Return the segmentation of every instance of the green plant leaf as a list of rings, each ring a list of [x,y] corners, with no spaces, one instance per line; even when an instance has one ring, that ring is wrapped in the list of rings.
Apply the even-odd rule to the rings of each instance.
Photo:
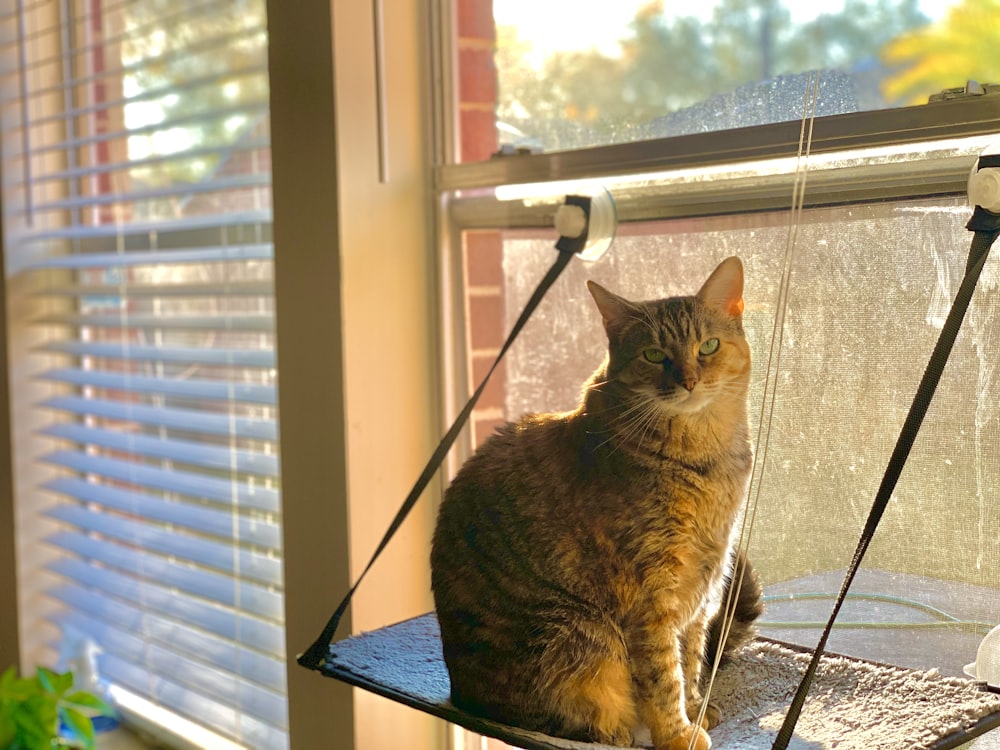
[[[36,671],[36,677],[39,683],[44,690],[46,692],[53,695],[57,694],[56,691],[55,682],[56,674],[52,671],[44,667],[38,667]]]
[[[22,702],[12,716],[15,726],[16,741],[27,750],[47,749],[52,738],[57,736],[58,726],[55,702],[49,694],[39,693]]]
[[[36,673],[37,678],[46,692],[57,697],[61,697],[72,687],[74,679],[71,671],[60,674],[48,669],[44,667],[38,667]]]
[[[86,691],[78,691],[67,694],[63,698],[62,705],[90,709],[97,712],[102,715],[109,716],[114,715],[114,709],[107,703],[97,696]]]
[[[19,703],[33,696],[42,694],[43,691],[37,679],[19,678],[8,669],[0,683],[0,703],[8,701]]]
[[[16,734],[16,726],[13,719],[13,706],[2,706],[0,709],[0,748],[8,748],[13,745]]]
[[[59,716],[71,735],[87,750],[94,750],[95,746],[94,731],[92,722],[90,718],[82,712],[74,708],[64,707],[59,709]]]

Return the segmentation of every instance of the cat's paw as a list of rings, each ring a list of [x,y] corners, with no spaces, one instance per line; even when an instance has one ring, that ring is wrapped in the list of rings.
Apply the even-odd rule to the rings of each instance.
[[[593,737],[593,741],[601,744],[619,747],[632,747],[634,739],[633,732],[627,728],[621,727],[611,732],[604,732],[596,733]]]
[[[662,747],[657,747],[656,750],[710,750],[712,743],[710,737],[702,727],[692,724],[687,726],[676,736],[670,740]],[[695,735],[693,743],[692,742],[692,735]]]
[[[706,730],[712,729],[721,723],[721,711],[715,703],[709,702],[701,721],[701,726]],[[698,723],[698,715],[700,712],[700,706],[692,710],[688,718],[694,723]]]
[[[704,719],[705,724],[704,728],[708,730],[717,727],[721,722],[721,711],[715,703],[709,702],[706,711]]]

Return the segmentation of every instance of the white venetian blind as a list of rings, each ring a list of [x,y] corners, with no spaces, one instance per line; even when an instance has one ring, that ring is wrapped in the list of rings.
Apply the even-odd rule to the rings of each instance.
[[[266,30],[264,0],[0,0],[0,98],[8,288],[31,288],[32,314],[20,336],[31,340],[32,397],[13,400],[32,412],[30,434],[14,437],[42,444],[27,472],[33,481],[19,503],[34,505],[49,523],[43,542],[57,551],[45,565],[53,582],[37,614],[59,628],[54,647],[64,654],[96,646],[99,677],[123,708],[185,733],[172,714],[248,748],[287,747],[275,355],[273,324]],[[171,712],[157,718],[151,706]]]

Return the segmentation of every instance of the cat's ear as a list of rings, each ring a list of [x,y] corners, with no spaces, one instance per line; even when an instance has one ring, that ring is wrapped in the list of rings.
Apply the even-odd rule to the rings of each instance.
[[[744,278],[742,262],[734,255],[722,261],[712,273],[697,294],[697,298],[706,305],[732,317],[739,317],[743,313],[744,303],[742,298]]]
[[[605,328],[615,320],[635,310],[634,304],[608,291],[595,282],[588,280],[587,285],[602,316]]]

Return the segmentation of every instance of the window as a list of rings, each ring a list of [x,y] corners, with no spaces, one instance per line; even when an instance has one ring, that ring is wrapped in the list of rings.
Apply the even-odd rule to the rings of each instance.
[[[565,195],[599,186],[614,196],[619,220],[616,240],[600,262],[573,262],[510,352],[476,411],[465,456],[501,422],[531,411],[557,411],[575,406],[581,385],[603,357],[604,335],[583,280],[590,278],[628,297],[647,298],[691,292],[722,257],[739,254],[747,268],[745,320],[755,359],[751,407],[760,463],[753,487],[758,510],[749,551],[766,584],[764,635],[813,647],[825,623],[909,404],[962,274],[971,237],[964,193],[970,167],[1000,133],[1000,101],[993,86],[927,103],[929,94],[995,75],[995,53],[978,56],[979,64],[924,56],[925,68],[940,64],[943,78],[914,82],[903,54],[921,56],[921,39],[953,32],[964,20],[995,11],[989,3],[892,4],[900,24],[922,13],[935,23],[877,30],[889,36],[849,63],[830,58],[762,76],[691,86],[692,96],[642,120],[692,125],[659,131],[601,118],[605,107],[620,106],[621,85],[595,85],[604,67],[630,74],[604,47],[531,56],[523,34],[542,14],[514,13],[515,2],[494,0],[497,75],[495,149],[510,143],[506,154],[488,160],[469,147],[436,171],[450,230],[443,252],[452,295],[443,301],[458,325],[450,368],[459,373],[450,405],[453,411],[476,385],[553,255],[553,214]],[[991,332],[997,293],[995,257],[984,274],[940,390],[829,648],[859,657],[962,676],[986,633],[999,622],[1000,552],[995,531],[1000,518],[989,500],[997,488],[997,349]],[[898,96],[832,108],[838,84],[858,86],[866,60],[886,60],[898,53],[899,68],[881,69],[874,90]],[[612,49],[623,36],[695,27],[651,4],[623,31],[603,34]],[[801,28],[836,27],[836,14],[801,22],[792,3],[719,3],[763,18],[764,10]],[[779,83],[788,87],[787,109],[760,108],[755,96]],[[547,21],[575,43],[593,38],[572,32],[589,20],[560,17]],[[890,11],[889,4],[847,3],[859,23]],[[791,247],[793,260],[786,309],[778,304],[785,252]],[[591,118],[559,98],[570,91],[595,100]],[[550,109],[519,109],[513,90],[532,92]],[[769,360],[776,318],[784,308],[780,360]],[[810,134],[808,157],[796,158],[804,121]],[[791,210],[796,187],[804,186],[802,214]],[[697,19],[699,39],[718,18]],[[589,17],[612,29],[614,13]],[[458,731],[462,748],[480,741]],[[789,32],[786,53],[803,39]],[[703,59],[712,60],[729,47],[718,46]],[[460,90],[458,108],[473,110]],[[774,388],[773,412],[764,383]]]
[[[266,18],[263,2],[5,2],[2,12],[4,224],[18,499],[18,530],[28,663],[57,661],[78,668],[96,653],[96,684],[129,716],[162,735],[177,733],[199,743],[276,748],[287,746],[282,554],[272,262]]]
[[[494,131],[497,144],[511,151],[555,151],[728,129],[798,119],[807,72],[822,71],[815,107],[818,116],[875,110],[926,102],[929,96],[966,83],[962,75],[984,82],[997,80],[999,70],[995,52],[996,4],[974,0],[910,0],[903,2],[854,0],[844,3],[785,0],[719,0],[693,5],[635,0],[608,5],[555,2],[539,4],[524,0],[493,0],[492,24],[483,24],[480,34],[495,37],[496,118]],[[478,128],[473,112],[492,93],[483,82],[490,70],[487,48],[475,45],[472,32],[462,46],[463,76],[481,81],[462,90],[477,107],[463,95],[470,129]]]

